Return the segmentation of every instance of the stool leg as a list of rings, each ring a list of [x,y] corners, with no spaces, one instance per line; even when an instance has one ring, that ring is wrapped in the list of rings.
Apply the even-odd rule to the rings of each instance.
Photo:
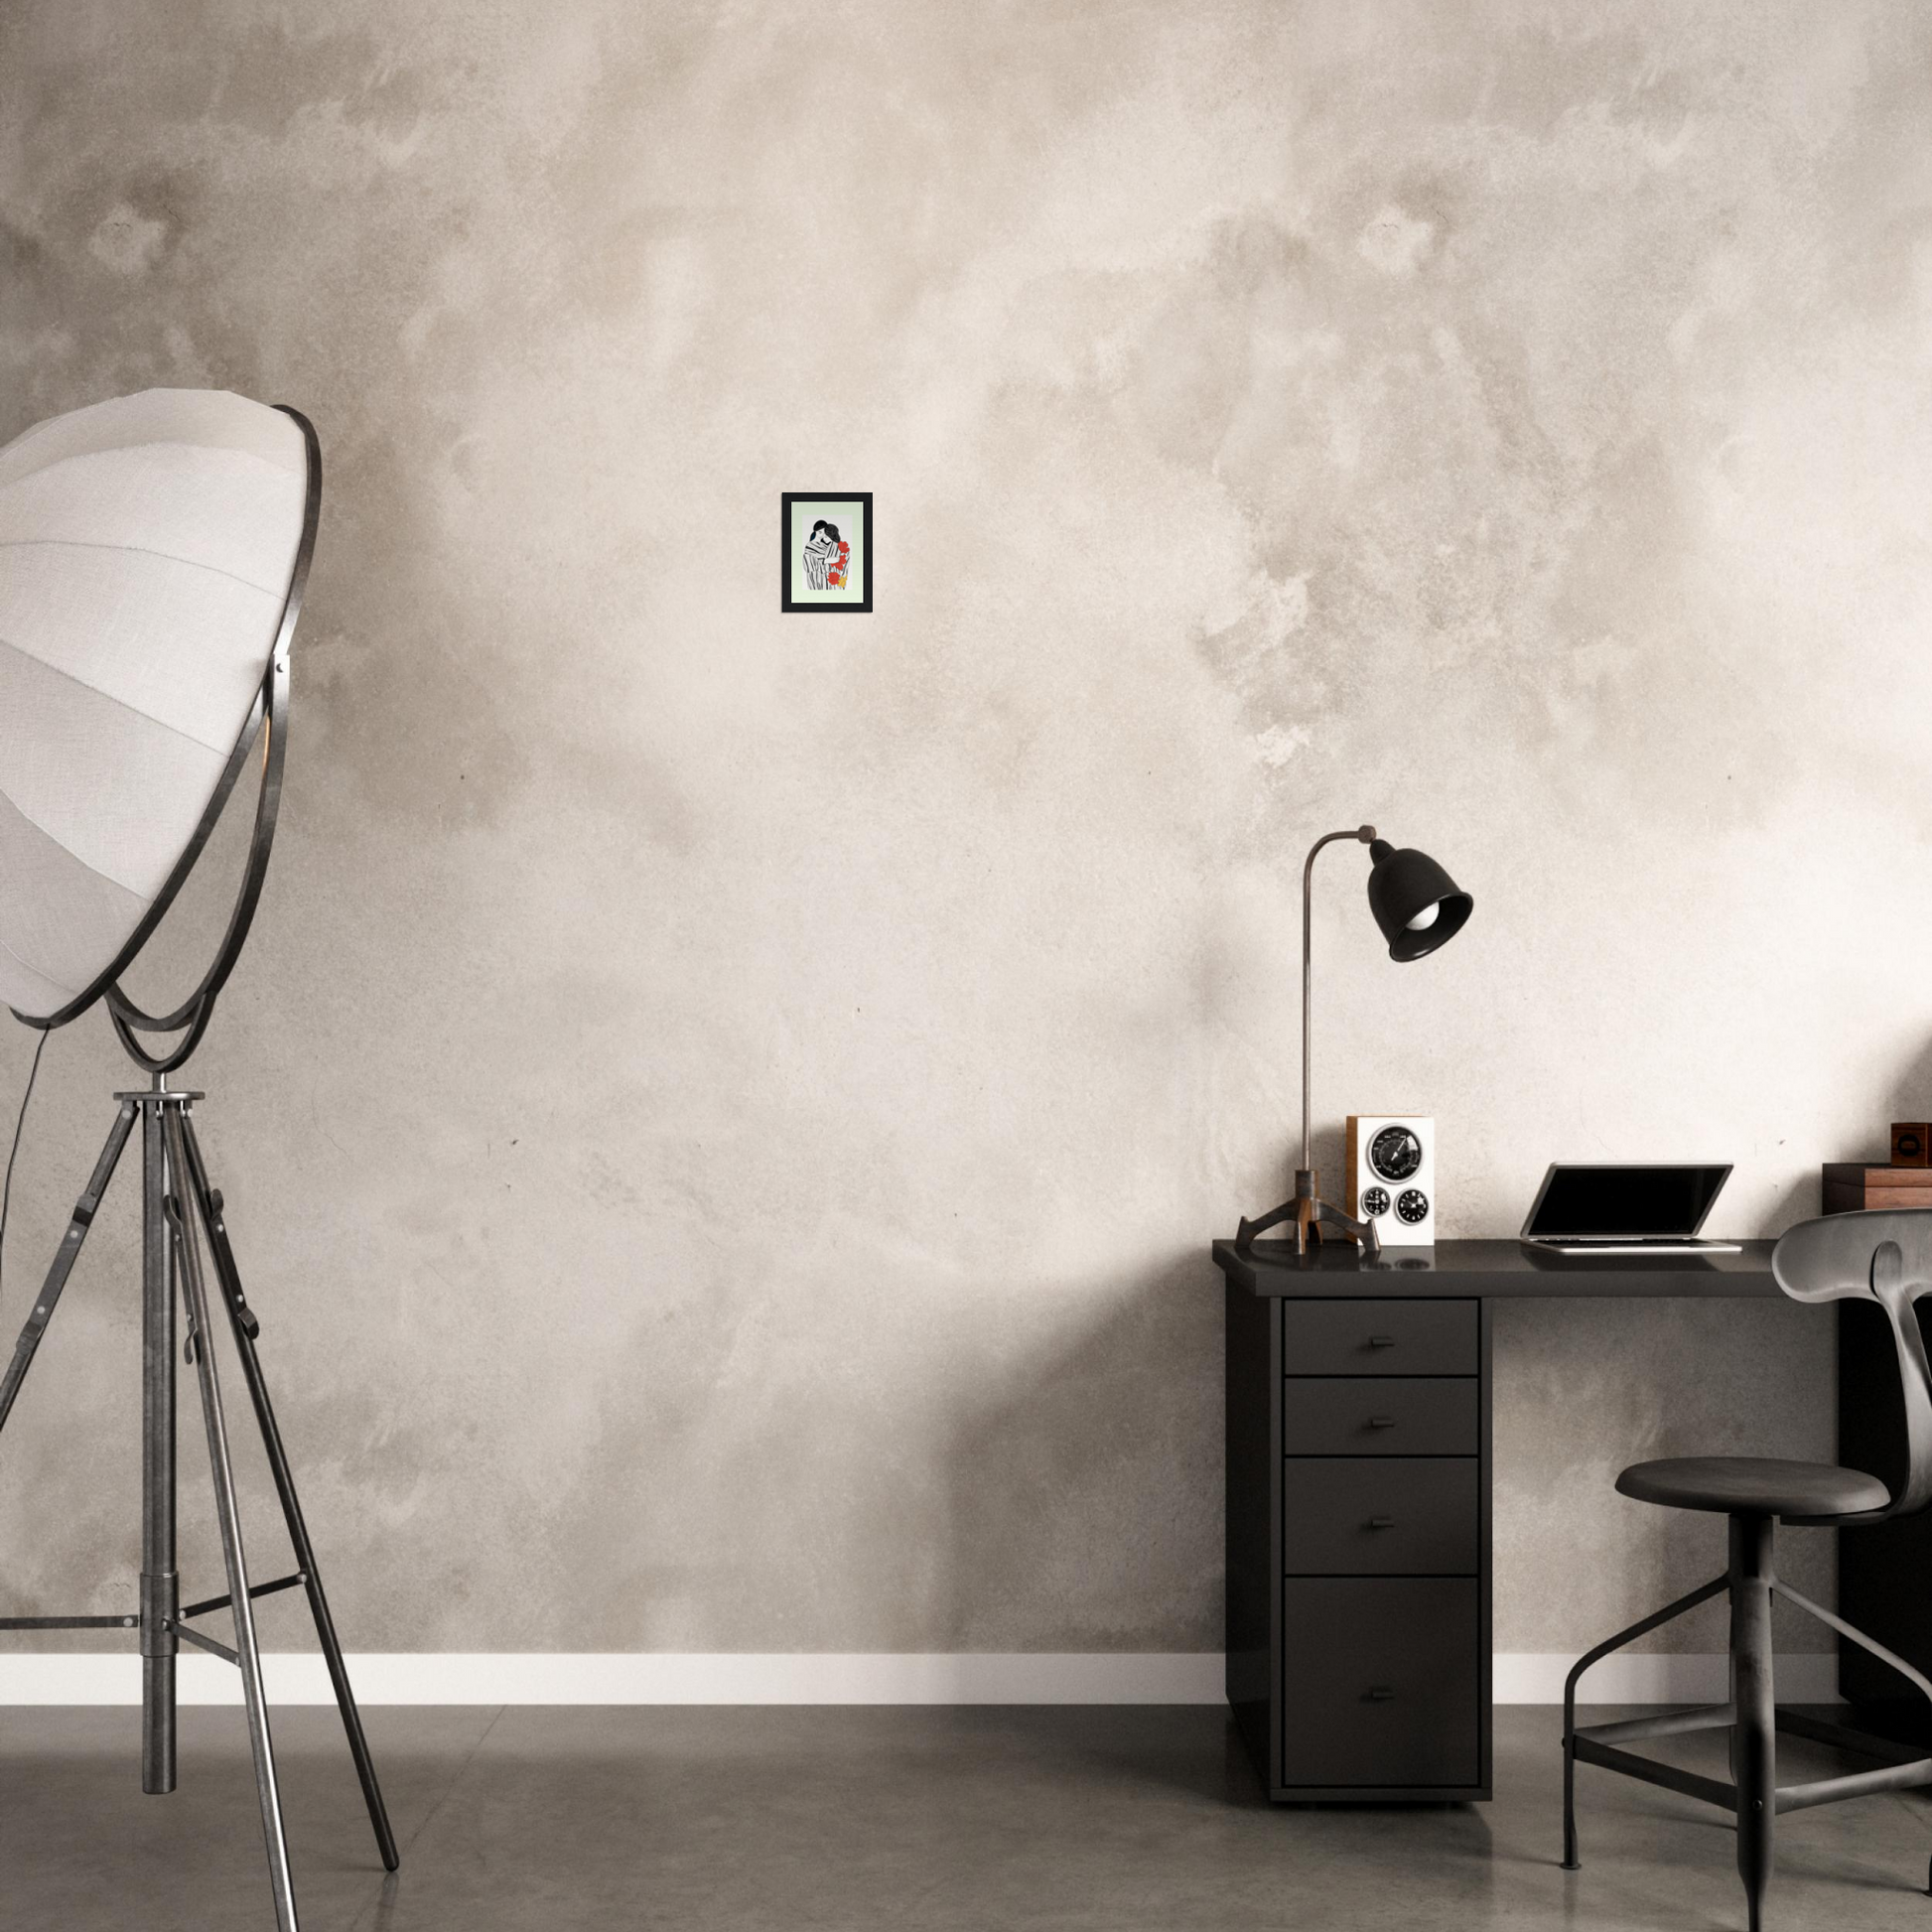
[[[1735,1770],[1737,1863],[1746,1895],[1748,1932],[1761,1932],[1762,1902],[1772,1871],[1775,1803],[1775,1710],[1770,1614],[1773,1525],[1769,1518],[1732,1515],[1729,1520],[1731,1623],[1730,1648],[1731,1698],[1738,1718],[1732,1738]]]
[[[1579,1658],[1567,1675],[1564,1694],[1565,1802],[1565,1869],[1579,1869],[1574,1801],[1577,1690],[1585,1673],[1597,1662],[1631,1642],[1728,1589],[1730,1579],[1729,1571],[1612,1636]]]
[[[1575,1774],[1576,1691],[1579,1672],[1573,1671],[1567,1679],[1565,1688],[1563,1740],[1564,1760],[1564,1848],[1562,1868],[1567,1870],[1581,1869],[1575,1810]]]
[[[1575,1812],[1575,1767],[1574,1721],[1567,1716],[1564,1745],[1564,1853],[1561,1868],[1573,1871],[1581,1868]]]

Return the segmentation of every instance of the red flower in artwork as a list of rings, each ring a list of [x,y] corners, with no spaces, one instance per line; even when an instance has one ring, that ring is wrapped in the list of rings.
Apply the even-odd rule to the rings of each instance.
[[[847,582],[847,576],[851,547],[849,542],[841,541],[839,545],[836,559],[829,569],[827,575],[828,587],[844,588]]]

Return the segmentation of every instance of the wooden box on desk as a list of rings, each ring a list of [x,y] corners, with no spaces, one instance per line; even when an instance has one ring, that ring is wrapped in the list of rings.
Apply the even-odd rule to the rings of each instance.
[[[1856,1163],[1830,1163],[1823,1166],[1823,1211],[1827,1214],[1870,1209],[1932,1207],[1932,1168],[1903,1168]]]
[[[1842,1615],[1924,1671],[1932,1670],[1932,1512],[1889,1523],[1847,1530],[1838,1536],[1838,1607]],[[1905,1436],[1894,1343],[1888,1321],[1875,1305],[1846,1301],[1838,1304],[1838,1460],[1877,1475],[1895,1489],[1905,1471]],[[1839,1641],[1839,1694],[1859,1710],[1863,1726],[1923,1743],[1932,1742],[1924,1701],[1900,1678],[1860,1647]],[[1875,1209],[1932,1208],[1932,1170],[1835,1162],[1823,1168],[1823,1211],[1828,1214]],[[1932,1346],[1929,1304],[1918,1311],[1922,1331]]]

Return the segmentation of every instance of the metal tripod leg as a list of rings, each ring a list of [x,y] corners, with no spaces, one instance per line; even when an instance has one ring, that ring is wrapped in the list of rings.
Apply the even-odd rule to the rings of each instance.
[[[4,1378],[0,1378],[0,1429],[4,1426],[133,1127],[135,1104],[123,1101],[93,1171],[75,1206],[57,1254],[20,1335]]]
[[[1773,1521],[1767,1517],[1729,1517],[1731,1632],[1730,1649],[1731,1700],[1738,1720],[1732,1734],[1735,1775],[1736,1862],[1746,1894],[1748,1932],[1761,1932],[1764,1895],[1772,1875],[1774,1824],[1778,1796],[1775,1771],[1775,1716],[1771,1622]]]
[[[142,1789],[151,1796],[171,1793],[177,1786],[177,1682],[179,1587],[177,1561],[177,1461],[174,1268],[167,1221],[168,1160],[164,1114],[169,1107],[178,1113],[185,1102],[166,1099],[159,1080],[152,1099],[139,1102],[143,1125],[143,1237],[142,1260],[143,1337],[143,1513],[141,1593],[142,1717]]]
[[[234,1621],[237,1661],[240,1671],[279,1932],[297,1932],[297,1915],[281,1815],[263,1682],[247,1579],[238,1509],[199,1253],[186,1203],[190,1166],[185,1153],[181,1110],[175,1107],[164,1114],[170,1165],[178,1191],[167,1201],[178,1268],[191,1330],[190,1343],[197,1368],[208,1444],[215,1502]]]
[[[192,1117],[182,1120],[189,1182],[207,1235],[217,1282],[227,1308],[236,1346],[321,1645],[382,1862],[391,1872],[398,1868],[399,1857],[280,1434],[256,1349],[257,1321],[248,1309],[224,1223],[222,1196],[210,1186]]]

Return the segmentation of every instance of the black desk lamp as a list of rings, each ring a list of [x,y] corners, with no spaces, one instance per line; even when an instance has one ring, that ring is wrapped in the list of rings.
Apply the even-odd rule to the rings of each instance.
[[[1368,1257],[1380,1254],[1381,1241],[1372,1221],[1357,1221],[1318,1195],[1318,1176],[1312,1169],[1311,1084],[1311,878],[1315,857],[1325,845],[1343,839],[1370,845],[1372,865],[1367,887],[1369,905],[1394,960],[1403,964],[1426,956],[1455,934],[1468,919],[1473,901],[1434,860],[1418,850],[1393,848],[1367,826],[1321,836],[1310,850],[1304,869],[1303,919],[1303,1154],[1294,1198],[1255,1221],[1240,1220],[1236,1245],[1244,1253],[1258,1234],[1292,1218],[1297,1253],[1304,1256],[1325,1222],[1357,1240]]]

